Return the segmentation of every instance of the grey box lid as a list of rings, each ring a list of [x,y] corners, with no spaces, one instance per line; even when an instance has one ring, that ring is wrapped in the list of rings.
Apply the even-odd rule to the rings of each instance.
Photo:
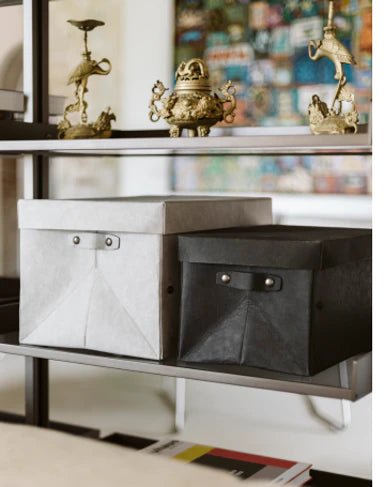
[[[372,233],[370,229],[292,226],[276,225],[269,225],[250,228],[242,228],[208,232],[179,236],[179,260],[194,263],[237,265],[292,269],[308,269],[317,270],[363,259],[372,259]]]
[[[19,228],[24,229],[96,231],[108,231],[157,234],[170,234],[205,230],[215,228],[227,228],[237,226],[254,225],[272,223],[271,198],[211,197],[173,196],[149,196],[125,198],[64,200],[20,200],[18,204]]]

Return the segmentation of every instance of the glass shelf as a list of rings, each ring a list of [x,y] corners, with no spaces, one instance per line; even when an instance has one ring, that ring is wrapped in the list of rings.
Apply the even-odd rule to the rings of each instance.
[[[161,155],[228,155],[232,154],[241,155],[301,155],[321,154],[338,155],[347,154],[368,155],[372,154],[371,138],[368,132],[363,133],[340,135],[313,135],[309,133],[308,127],[293,127],[289,128],[281,127],[271,128],[259,127],[224,129],[214,129],[211,136],[203,138],[199,137],[193,138],[186,137],[176,138],[170,138],[166,131],[149,130],[145,131],[115,131],[111,139],[93,139],[59,140],[54,137],[54,126],[47,127],[30,124],[13,122],[13,126],[1,131],[10,140],[0,140],[0,154],[48,154],[52,157],[57,156],[113,156],[142,155],[146,156]]]

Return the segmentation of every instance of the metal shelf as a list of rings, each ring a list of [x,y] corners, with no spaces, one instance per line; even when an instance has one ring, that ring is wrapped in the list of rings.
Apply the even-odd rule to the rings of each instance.
[[[372,379],[371,353],[355,356],[312,377],[306,377],[268,371],[251,367],[245,367],[226,365],[215,366],[210,364],[206,365],[185,364],[172,360],[157,361],[132,358],[89,351],[22,345],[18,343],[17,332],[4,335],[0,335],[0,352],[28,357],[118,369],[135,372],[227,384],[301,394],[327,397],[354,401],[370,393],[372,389],[371,383]]]
[[[37,154],[54,156],[114,156],[143,155],[147,156],[164,155],[228,155],[232,154],[241,155],[294,155],[317,154],[342,155],[347,154],[370,155],[372,151],[370,136],[366,133],[343,135],[317,135],[307,134],[302,131],[283,133],[272,132],[265,128],[253,130],[253,135],[221,136],[214,136],[203,138],[192,138],[184,137],[180,138],[160,137],[154,131],[140,132],[140,136],[122,137],[107,139],[88,139],[66,140],[49,139],[39,140],[0,140],[0,154]]]

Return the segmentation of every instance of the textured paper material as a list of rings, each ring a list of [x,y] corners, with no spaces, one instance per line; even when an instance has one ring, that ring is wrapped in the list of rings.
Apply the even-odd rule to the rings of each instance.
[[[271,213],[271,198],[247,198],[171,196],[162,197],[149,196],[142,197],[96,200],[20,200],[19,205],[19,228],[91,231],[113,231],[159,234],[169,234],[205,230],[213,228],[225,228],[255,224],[259,224],[267,219],[266,223],[270,223]]]
[[[242,481],[223,472],[194,465],[185,465],[172,459],[166,459],[99,441],[79,437],[43,428],[0,423],[0,483],[2,487],[163,487],[239,487]],[[267,485],[263,482],[260,487]]]
[[[181,200],[173,200],[169,203],[159,198],[146,199],[95,201],[19,201],[19,218],[21,229],[21,277],[20,342],[27,344],[89,349],[124,355],[155,359],[160,359],[172,353],[176,342],[179,317],[179,265],[177,255],[177,236],[160,234],[175,231],[180,228],[194,230],[205,228],[221,228],[230,225],[263,224],[271,222],[271,201],[266,199]],[[109,236],[114,243],[109,247],[104,243]],[[72,243],[75,236],[80,238],[79,246]],[[136,233],[139,229],[146,229],[146,232]]]

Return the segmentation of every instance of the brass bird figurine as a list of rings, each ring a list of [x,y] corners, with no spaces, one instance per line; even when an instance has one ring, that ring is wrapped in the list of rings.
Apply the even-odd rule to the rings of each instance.
[[[311,40],[308,45],[309,57],[315,61],[323,57],[329,58],[335,65],[336,72],[335,75],[335,79],[341,80],[344,75],[343,71],[342,64],[357,64],[353,56],[349,51],[336,37],[336,28],[333,22],[334,12],[333,1],[330,0],[328,18],[328,22],[324,29],[324,38],[321,40]],[[312,48],[316,49],[313,54]]]
[[[92,75],[106,75],[110,73],[111,67],[111,63],[107,58],[103,58],[101,61],[97,62],[94,60],[87,58],[82,62],[73,70],[68,79],[68,85],[74,83],[78,83],[88,79]],[[102,69],[99,65],[103,63],[107,63],[108,67],[107,69]]]
[[[332,106],[333,106],[341,88],[346,82],[346,80],[343,69],[343,64],[356,64],[354,57],[349,51],[336,37],[336,27],[333,22],[334,14],[334,8],[333,1],[330,1],[329,5],[328,20],[327,24],[324,28],[324,38],[321,40],[311,40],[308,45],[308,53],[310,58],[314,61],[326,57],[334,63],[335,67],[335,79],[339,81],[338,88]],[[312,48],[315,48],[315,52],[313,52]]]
[[[332,61],[335,67],[335,78],[338,82],[337,88],[330,108],[316,95],[312,96],[312,101],[309,107],[309,114],[310,124],[312,132],[316,134],[323,133],[345,133],[357,131],[358,114],[356,110],[354,96],[353,92],[346,86],[347,80],[343,68],[343,64],[356,64],[354,57],[350,52],[336,37],[336,27],[334,23],[334,2],[331,0],[329,4],[328,19],[327,24],[324,28],[324,36],[322,40],[311,40],[308,44],[308,54],[311,60],[316,61],[325,57]],[[343,113],[342,108],[342,102],[348,102],[353,106],[349,112]],[[335,107],[338,101],[338,108]]]
[[[84,32],[84,50],[82,53],[82,60],[76,67],[69,76],[67,85],[75,84],[75,102],[68,105],[65,108],[63,120],[58,124],[59,137],[63,138],[74,138],[103,136],[109,136],[111,120],[115,120],[115,115],[111,112],[109,108],[101,113],[95,123],[89,125],[87,112],[88,104],[85,99],[85,95],[88,91],[88,80],[91,75],[108,75],[112,68],[111,63],[106,57],[98,61],[92,59],[91,54],[88,48],[88,32],[92,31],[95,27],[106,25],[102,21],[91,19],[81,21],[68,20],[69,23]],[[68,118],[69,113],[79,112],[81,123],[74,127],[71,124]]]
[[[77,102],[72,108],[78,108],[81,114],[81,119],[83,123],[87,123],[87,109],[88,105],[84,98],[87,91],[88,78],[93,75],[108,75],[110,72],[112,67],[110,61],[105,58],[98,62],[92,59],[91,58],[91,52],[89,51],[87,42],[88,32],[99,26],[105,25],[104,22],[91,19],[83,21],[68,20],[69,23],[77,27],[84,32],[84,52],[82,53],[83,61],[73,70],[68,79],[68,85],[72,84],[76,85],[75,95]],[[99,65],[106,64],[108,68],[104,69]]]

